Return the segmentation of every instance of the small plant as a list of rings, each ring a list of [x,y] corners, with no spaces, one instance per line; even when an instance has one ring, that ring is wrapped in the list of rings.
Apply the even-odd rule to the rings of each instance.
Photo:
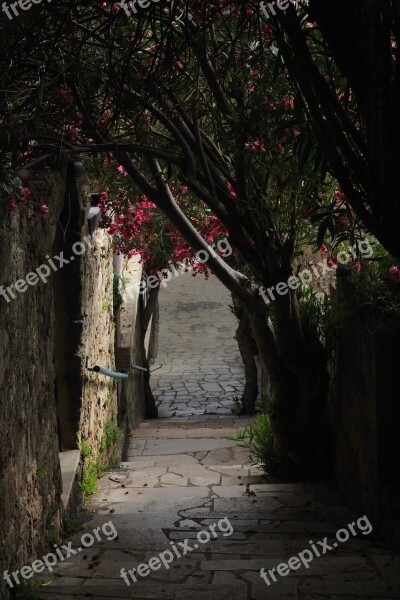
[[[107,312],[109,308],[109,304],[110,304],[108,299],[104,299],[106,300],[103,300],[102,305],[102,310],[105,312]]]
[[[113,401],[113,396],[112,394],[108,394],[103,404],[103,407],[107,407],[111,405]]]
[[[256,421],[253,425],[246,426],[233,437],[227,439],[238,442],[239,447],[245,448],[249,450],[249,457],[251,464],[261,467],[265,471],[273,475],[278,474],[281,470],[283,465],[274,448],[274,442],[272,429],[269,416],[263,412],[256,415]]]
[[[83,458],[87,458],[91,456],[92,452],[92,449],[90,445],[84,440],[82,440],[81,443],[81,454]]]
[[[104,425],[104,430],[101,442],[101,452],[106,453],[110,452],[112,449],[118,442],[120,438],[120,433],[117,425],[112,421],[106,421]]]
[[[89,462],[88,466],[84,468],[83,473],[82,480],[80,484],[80,488],[82,492],[84,503],[93,495],[97,488],[97,484],[100,473],[99,468],[97,464],[93,462]]]

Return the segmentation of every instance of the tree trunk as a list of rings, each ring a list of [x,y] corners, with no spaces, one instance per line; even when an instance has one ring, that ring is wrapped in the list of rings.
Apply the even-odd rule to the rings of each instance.
[[[327,368],[327,356],[317,336],[310,333],[304,333],[296,322],[298,311],[297,300],[294,294],[290,301],[292,318],[282,319],[282,314],[276,317],[277,313],[285,310],[285,303],[277,298],[273,308],[275,314],[274,327],[267,319],[265,308],[248,312],[251,325],[259,350],[260,361],[268,376],[271,394],[269,413],[274,434],[276,451],[279,455],[288,457],[291,461],[307,469],[320,470],[326,466],[328,445],[327,403],[329,387],[329,376]]]
[[[245,370],[245,385],[243,394],[241,399],[242,407],[241,413],[244,415],[254,415],[256,408],[256,402],[258,395],[258,372],[257,367],[252,350],[252,339],[249,317],[241,305],[239,316],[238,314],[239,324],[236,333],[236,337],[239,349],[243,362]]]
[[[140,299],[141,307],[141,351],[143,364],[141,365],[148,370],[143,375],[145,402],[145,418],[149,419],[158,418],[158,410],[154,396],[151,389],[150,380],[149,359],[146,352],[145,343],[146,336],[152,315],[156,312],[158,300],[159,287],[150,290],[146,305],[142,294]]]

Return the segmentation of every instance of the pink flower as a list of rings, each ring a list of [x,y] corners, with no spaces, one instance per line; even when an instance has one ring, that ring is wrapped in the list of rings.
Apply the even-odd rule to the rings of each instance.
[[[25,197],[29,196],[31,194],[30,190],[26,187],[20,189],[21,194]]]
[[[354,264],[354,268],[357,273],[359,273],[361,270],[361,263],[358,261]]]
[[[266,152],[266,150],[265,146],[261,143],[259,139],[255,139],[257,140],[246,142],[245,144],[245,148],[249,150],[253,150],[257,152],[260,154]]]
[[[338,189],[334,191],[334,197],[336,201],[341,202],[345,200],[345,195]]]
[[[126,176],[128,175],[126,171],[122,165],[121,164],[118,168],[118,170],[122,175]]]
[[[333,268],[333,266],[337,264],[337,260],[334,258],[331,257],[327,259],[327,264],[329,268]]]
[[[103,203],[104,202],[108,199],[108,193],[104,191],[100,195],[100,199]]]
[[[77,133],[75,128],[74,127],[70,127],[66,132],[65,134],[65,138],[67,141],[74,142],[76,139],[76,135]]]
[[[392,265],[389,270],[390,276],[393,281],[397,283],[400,283],[400,271],[399,267]]]
[[[48,214],[49,210],[48,206],[44,204],[43,204],[39,207],[39,211],[42,216]]]
[[[326,245],[322,244],[322,245],[320,249],[321,252],[324,253],[328,253],[328,247],[327,249]]]
[[[233,198],[237,198],[237,196],[233,186],[230,182],[227,182],[227,188],[230,194]]]

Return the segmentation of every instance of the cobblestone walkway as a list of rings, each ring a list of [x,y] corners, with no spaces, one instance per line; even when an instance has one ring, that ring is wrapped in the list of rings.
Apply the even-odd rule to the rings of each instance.
[[[92,516],[86,530],[89,534],[111,520],[119,536],[110,535],[110,527],[106,527],[110,540],[98,529],[100,539],[84,549],[80,532],[70,539],[77,553],[56,567],[53,582],[39,591],[44,600],[94,600],[134,598],[138,600],[262,600],[327,600],[400,598],[400,560],[361,534],[342,542],[336,541],[336,532],[361,518],[343,506],[336,494],[321,484],[270,483],[264,475],[249,465],[247,452],[227,439],[250,420],[232,416],[229,393],[239,393],[240,381],[237,350],[231,341],[234,322],[228,312],[222,317],[227,298],[214,282],[215,295],[212,301],[212,288],[201,287],[201,294],[194,296],[190,280],[181,278],[174,293],[168,288],[169,301],[162,300],[162,318],[169,325],[162,328],[159,359],[165,367],[157,376],[163,418],[142,424],[131,436],[127,459],[118,471],[105,475],[89,507]],[[325,537],[332,550],[310,562],[287,571],[279,566],[307,548],[310,553],[310,539],[322,551],[321,543]],[[269,574],[269,587],[260,576],[260,569],[271,570],[277,581]],[[167,568],[158,558],[162,552]],[[128,584],[121,576],[122,568]]]
[[[243,389],[243,368],[236,340],[234,338],[237,326],[237,320],[229,308],[232,300],[225,288],[219,285],[213,276],[207,280],[201,275],[194,277],[189,272],[172,281],[170,285],[160,293],[160,323],[159,352],[154,369],[162,362],[163,367],[153,373],[152,384],[160,405],[159,417],[186,417],[190,415],[231,415],[236,412],[238,405],[234,398],[240,397]]]

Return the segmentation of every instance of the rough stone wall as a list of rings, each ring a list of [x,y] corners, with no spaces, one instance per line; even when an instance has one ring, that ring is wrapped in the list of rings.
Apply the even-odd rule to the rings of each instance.
[[[93,475],[119,462],[117,384],[114,379],[86,370],[86,361],[91,368],[96,365],[115,370],[115,317],[113,303],[113,252],[111,238],[100,228],[89,234],[88,213],[89,194],[84,185],[77,181],[70,166],[62,175],[54,175],[50,172],[35,173],[35,180],[23,180],[40,202],[48,204],[50,211],[48,215],[29,221],[29,210],[24,208],[14,213],[6,212],[0,200],[0,244],[1,284],[8,286],[46,262],[46,257],[53,257],[61,252],[68,263],[55,271],[47,283],[40,282],[8,303],[0,296],[1,349],[0,370],[0,574],[5,570],[13,571],[41,557],[60,533],[63,510],[61,503],[62,486],[58,451],[81,449],[81,469],[76,481],[88,489],[93,482]],[[143,397],[135,375],[129,379],[127,408],[130,422],[137,423],[143,416]],[[140,363],[134,346],[138,331],[137,302],[135,310],[128,311],[131,322],[126,342],[131,361]],[[8,590],[1,575],[0,580],[0,598],[7,598]],[[70,497],[79,502],[79,496],[74,491]]]
[[[76,241],[83,244],[77,249],[82,254],[74,256],[74,261],[57,274],[57,299],[56,308],[58,331],[56,354],[57,358],[57,385],[63,449],[81,448],[81,471],[78,483],[87,486],[87,478],[118,461],[117,426],[117,385],[115,379],[87,370],[86,365],[90,367],[99,366],[115,370],[114,344],[115,340],[115,327],[113,301],[113,251],[111,238],[103,229],[97,229],[90,236],[87,216],[90,199],[87,187],[69,176],[67,191],[69,199],[61,216],[56,249],[63,250],[66,257],[70,257]]]
[[[2,574],[5,569],[12,571],[30,563],[33,558],[42,556],[49,539],[58,533],[61,484],[58,457],[56,410],[54,391],[54,329],[53,292],[51,284],[39,282],[33,287],[29,286],[25,293],[17,293],[16,298],[8,303],[1,297],[0,324],[0,441],[0,598],[7,598],[8,594]],[[29,223],[29,209],[23,208],[13,213],[5,211],[0,200],[0,250],[1,284],[7,286],[25,276],[43,263],[46,254],[51,254],[56,225],[63,203],[61,179],[43,171],[32,180],[22,173],[23,181],[41,202],[48,204],[50,211],[44,218],[36,217]]]
[[[363,315],[357,318],[353,316],[345,323],[339,334],[336,349],[333,397],[334,468],[337,481],[346,498],[354,505],[367,512],[371,518],[379,519],[385,515],[381,512],[383,495],[389,487],[399,485],[398,478],[400,467],[400,370],[393,367],[400,363],[400,329],[382,321],[368,321]],[[351,302],[351,292],[339,277],[338,282],[338,300]]]
[[[117,343],[117,368],[126,372],[132,364],[141,366],[143,360],[141,348],[141,326],[140,317],[139,286],[142,274],[142,267],[137,256],[133,256],[129,261],[124,262],[122,272],[125,285],[123,293],[124,302],[119,315],[119,332]],[[140,371],[131,369],[129,379],[119,382],[119,419],[121,426],[128,431],[137,425],[145,417],[143,376]]]
[[[81,339],[81,355],[83,375],[82,406],[79,425],[80,439],[85,441],[93,450],[92,458],[96,459],[99,454],[104,436],[104,429],[105,423],[113,423],[116,427],[117,419],[117,398],[116,393],[117,385],[116,380],[86,370],[85,365],[87,356],[89,366],[97,365],[111,369],[115,369],[114,345],[115,327],[113,316],[113,254],[111,238],[102,230],[97,230],[92,238],[93,248],[89,250],[82,262],[82,287],[81,304],[83,312],[83,327]],[[110,459],[115,456],[111,452]]]

